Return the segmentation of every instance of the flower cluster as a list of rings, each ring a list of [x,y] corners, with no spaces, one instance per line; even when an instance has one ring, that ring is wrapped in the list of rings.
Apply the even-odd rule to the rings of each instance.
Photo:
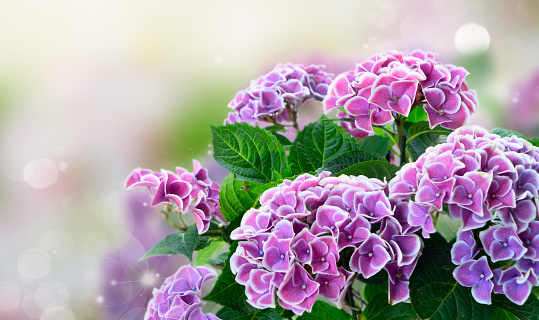
[[[479,303],[491,304],[491,292],[503,293],[513,302],[523,305],[531,291],[531,286],[538,286],[539,262],[539,223],[536,219],[538,215],[539,165],[539,149],[525,140],[515,136],[502,138],[477,127],[463,127],[450,134],[446,143],[431,147],[414,163],[406,164],[389,183],[389,196],[409,201],[410,214],[407,221],[413,226],[421,227],[424,237],[433,232],[433,212],[440,212],[447,203],[450,216],[463,221],[451,253],[453,263],[459,266],[454,271],[455,279],[461,284],[472,288],[472,294]],[[490,270],[487,257],[493,262],[506,261],[506,266],[514,265]]]
[[[339,118],[351,118],[353,122],[341,121],[341,125],[354,137],[362,137],[373,134],[373,126],[380,126],[385,125],[393,121],[396,115],[408,116],[413,108],[422,106],[426,112],[431,129],[438,124],[445,128],[455,129],[463,125],[471,113],[475,112],[477,105],[476,92],[468,89],[464,79],[469,74],[464,68],[451,65],[444,65],[436,61],[434,54],[417,50],[410,52],[391,51],[373,56],[356,66],[355,70],[337,76],[330,86],[324,101],[325,112],[337,109]]]
[[[172,276],[166,279],[160,289],[154,289],[153,294],[153,299],[150,300],[144,320],[186,320],[190,319],[205,320],[218,320],[219,318],[212,314],[203,314],[201,309],[204,304],[199,297],[201,294],[201,289],[204,283],[210,279],[216,277],[215,272],[210,269],[203,267],[198,267],[194,268],[188,265],[182,267]]]
[[[384,191],[386,184],[376,179],[348,176],[330,177],[327,171],[315,176],[304,174],[292,181],[287,179],[281,184],[264,192],[260,197],[261,208],[248,210],[243,217],[240,226],[231,233],[231,239],[240,240],[237,250],[231,257],[231,267],[237,282],[245,286],[249,304],[257,308],[274,308],[277,296],[279,305],[298,314],[310,311],[317,296],[322,295],[339,306],[343,304],[349,285],[359,275],[368,278],[385,269],[389,276],[389,297],[391,304],[409,300],[408,280],[415,266],[423,244],[420,238],[414,234],[419,228],[410,226],[407,221],[408,207],[406,203],[388,198]]]
[[[237,93],[236,97],[227,105],[235,111],[230,114],[224,123],[233,123],[242,122],[257,124],[260,120],[274,124],[288,125],[296,122],[297,113],[304,102],[310,98],[321,100],[325,97],[329,85],[333,79],[333,75],[324,71],[324,66],[318,65],[311,65],[307,67],[297,64],[277,65],[274,70],[252,82],[248,88]]]
[[[172,204],[179,213],[191,213],[197,226],[198,233],[201,234],[207,231],[212,217],[222,221],[224,221],[220,212],[219,199],[219,185],[209,179],[207,169],[203,168],[198,161],[193,160],[193,172],[190,172],[183,168],[179,167],[176,168],[176,173],[165,170],[159,173],[146,169],[142,169],[138,168],[133,171],[126,181],[126,188],[143,187],[147,187],[153,198],[151,205],[156,206],[162,204]]]

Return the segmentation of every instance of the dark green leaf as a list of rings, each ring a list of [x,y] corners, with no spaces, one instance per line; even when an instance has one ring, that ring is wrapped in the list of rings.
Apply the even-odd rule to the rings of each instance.
[[[357,279],[357,280],[362,282],[368,285],[379,285],[387,282],[388,276],[387,272],[385,270],[381,270],[381,271],[367,279],[363,277],[364,276],[360,274]]]
[[[346,131],[336,124],[330,121],[317,121],[306,126],[297,136],[290,150],[290,162],[292,165],[292,173],[297,174],[308,172],[313,172],[336,158],[349,151],[358,150],[358,147],[355,141]]]
[[[539,300],[533,295],[530,296],[524,305],[520,306],[517,305],[508,300],[505,296],[500,294],[497,294],[492,297],[495,298],[495,316],[491,319],[498,320],[539,320]]]
[[[210,264],[217,265],[221,264],[225,262],[229,254],[229,251],[226,251],[221,253],[217,256],[209,259],[206,261]]]
[[[442,135],[435,133],[423,133],[415,138],[409,142],[407,146],[411,153],[414,161],[418,159],[425,151],[428,147],[437,145],[443,143],[447,141],[447,135]]]
[[[252,313],[240,312],[226,307],[219,310],[216,315],[219,319],[226,320],[281,320],[281,317],[276,309],[269,309],[257,310]]]
[[[213,138],[214,158],[221,166],[233,173],[240,179],[263,183],[273,181],[274,177],[272,170],[282,173],[287,164],[283,147],[274,135],[263,129],[245,124],[238,123],[233,125],[219,126],[211,126]]]
[[[231,245],[229,256],[225,262],[225,265],[217,279],[212,291],[203,299],[211,301],[240,312],[244,312],[249,314],[253,313],[256,309],[246,302],[247,299],[244,286],[236,282],[235,277],[230,268],[230,257],[236,250],[238,243],[236,241]]]
[[[186,255],[192,261],[192,254],[196,249],[199,242],[199,236],[196,225],[191,225],[187,231],[178,231],[169,235],[165,238],[165,242],[168,248],[178,253]]]
[[[395,176],[395,174],[399,169],[398,167],[386,161],[378,160],[372,160],[370,161],[362,162],[349,167],[339,172],[336,176],[338,176],[342,174],[358,176],[359,175],[363,175],[370,178],[376,178],[382,180],[386,178],[388,182],[391,179]]]
[[[153,256],[169,255],[173,254],[177,254],[176,252],[172,250],[166,245],[165,240],[166,239],[163,239],[158,243],[146,253],[143,257],[139,259],[139,261],[147,258]]]
[[[418,122],[408,126],[407,130],[408,138],[407,143],[411,143],[414,139],[426,134],[449,135],[452,131],[448,129],[443,128],[439,126],[433,127],[435,128],[430,129],[428,122]]]
[[[234,221],[237,217],[241,216],[254,205],[260,194],[254,190],[261,184],[254,182],[244,181],[236,179],[233,173],[230,173],[224,180],[220,188],[219,196],[219,200],[221,208],[221,212],[226,220],[230,222]]]
[[[387,290],[386,292],[375,294],[370,300],[367,306],[363,312],[364,317],[368,320],[400,320],[417,319],[417,315],[411,305],[407,303],[402,302],[391,306],[388,302],[388,295]],[[387,289],[387,282],[386,287]]]
[[[303,315],[299,316],[296,320],[350,320],[351,316],[343,310],[322,301],[316,301],[313,306],[311,313],[304,312]]]
[[[520,138],[525,139],[526,139],[526,137],[517,131],[500,128],[496,128],[492,130],[491,129],[490,133],[496,134],[500,136],[501,137],[510,137],[514,135]]]
[[[215,242],[211,242],[209,246],[203,249],[198,251],[195,262],[195,266],[202,266],[209,262],[209,260],[217,256],[218,253],[225,247],[226,247],[226,243],[223,241],[213,241]],[[224,258],[226,259],[227,254]]]
[[[408,122],[413,122],[413,123],[426,121],[427,119],[427,115],[423,107],[415,107],[410,113],[406,120]]]
[[[288,129],[284,126],[279,124],[275,124],[264,128],[266,130],[272,132],[286,132],[287,130]]]
[[[452,247],[438,234],[433,234],[430,239],[425,241],[425,246],[410,280],[410,295],[413,308],[417,314],[422,319],[440,320],[445,319],[481,319],[490,320],[494,314],[494,305],[485,305],[477,303],[472,296],[470,288],[464,287],[457,283],[452,274],[455,266],[452,264],[450,251]]]
[[[283,146],[288,146],[292,145],[292,142],[286,137],[280,134],[273,131],[270,131],[277,139]]]
[[[369,151],[378,154],[382,157],[385,158],[389,150],[389,137],[384,137],[376,135],[374,136],[370,136],[363,138],[357,140],[357,143],[360,150]]]
[[[362,162],[373,160],[377,160],[386,161],[379,154],[367,151],[359,150],[357,151],[351,151],[343,154],[337,158],[330,161],[316,172],[329,171],[335,173],[339,172],[349,167]]]
[[[537,147],[539,147],[539,139],[538,137],[535,137],[527,139],[531,144]]]

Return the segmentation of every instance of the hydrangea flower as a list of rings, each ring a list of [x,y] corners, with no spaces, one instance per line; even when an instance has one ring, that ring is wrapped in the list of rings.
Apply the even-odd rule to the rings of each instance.
[[[209,229],[210,221],[213,219],[221,222],[225,221],[220,212],[219,199],[219,185],[213,182],[209,179],[207,169],[203,168],[198,161],[193,160],[193,173],[181,167],[177,167],[175,172],[163,170],[161,173],[139,168],[135,169],[127,179],[125,187],[129,189],[137,187],[147,187],[152,197],[151,205],[156,206],[165,204],[170,206],[180,214],[185,213],[191,213],[194,219],[199,235],[205,232]]]
[[[355,70],[338,75],[329,86],[328,92],[324,100],[324,106],[326,113],[332,110],[339,109],[337,116],[341,118],[352,118],[353,122],[341,121],[340,125],[354,137],[362,137],[374,134],[373,126],[380,126],[392,122],[396,115],[407,117],[414,108],[423,108],[426,112],[431,129],[438,124],[445,128],[455,129],[463,125],[469,117],[477,108],[477,100],[475,91],[469,89],[464,80],[468,73],[464,68],[441,64],[435,60],[435,55],[431,53],[417,50],[410,52],[404,52],[392,51],[372,56],[362,63],[357,64]]]
[[[248,210],[243,217],[240,226],[231,233],[231,238],[240,241],[235,253],[231,257],[231,269],[238,283],[245,285],[249,303],[257,308],[275,307],[276,303],[298,314],[311,310],[317,296],[322,295],[339,306],[344,305],[346,293],[352,281],[359,275],[368,278],[385,268],[388,272],[390,281],[390,298],[393,303],[409,300],[408,280],[413,271],[422,247],[421,239],[413,233],[417,228],[403,227],[395,215],[396,211],[407,214],[402,208],[408,203],[388,198],[384,192],[386,184],[376,179],[369,179],[363,176],[354,177],[343,175],[336,177],[329,176],[329,172],[323,172],[316,176],[304,174],[292,180],[284,180],[279,186],[266,190],[260,197],[261,208]],[[339,256],[343,250],[351,254],[350,269],[345,269]]]
[[[324,66],[320,65],[305,66],[290,63],[282,65],[278,65],[270,72],[253,81],[249,87],[239,92],[227,107],[233,109],[224,123],[250,123],[255,125],[264,122],[274,124],[288,125],[295,124],[297,119],[297,113],[305,101],[311,98],[321,100],[326,96],[329,84],[333,81],[333,75],[324,71]]]
[[[472,287],[472,295],[476,301],[485,304],[491,304],[491,295],[494,285],[492,281],[493,273],[488,265],[487,258],[484,256],[477,260],[469,260],[460,265],[454,270],[453,274],[456,280],[462,285],[468,287]]]
[[[407,210],[401,205],[403,213],[395,214],[402,221],[405,215],[411,227],[421,228],[423,237],[434,231],[431,211],[441,211],[446,204],[452,217],[461,220],[462,224],[451,252],[452,263],[458,265],[454,275],[461,284],[473,287],[474,297],[479,303],[490,303],[490,291],[505,294],[514,303],[521,303],[528,296],[514,288],[523,288],[525,294],[529,285],[534,285],[537,281],[535,262],[539,260],[539,230],[537,218],[539,212],[537,200],[539,196],[539,149],[525,140],[515,136],[502,138],[479,127],[460,127],[448,136],[447,142],[430,148],[414,162],[404,165],[388,185],[388,196],[408,204]],[[489,260],[493,262],[506,261],[506,267],[494,269],[492,285],[478,281],[476,269]],[[452,75],[460,78],[448,84],[444,92],[456,92],[460,80],[466,73],[461,70]],[[487,255],[474,260],[481,250]],[[516,261],[516,271],[510,268],[511,261]],[[485,268],[483,275],[490,281]]]
[[[215,272],[210,269],[203,267],[198,267],[194,268],[188,265],[182,267],[172,276],[166,279],[160,289],[154,289],[153,296],[148,305],[145,320],[177,320],[200,319],[215,320],[219,318],[212,314],[203,314],[201,309],[204,304],[199,297],[201,288],[208,280],[216,276]]]

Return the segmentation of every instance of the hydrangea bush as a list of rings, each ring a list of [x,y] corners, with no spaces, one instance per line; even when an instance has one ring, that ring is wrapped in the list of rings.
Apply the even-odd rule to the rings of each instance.
[[[418,50],[409,52],[392,51],[370,57],[353,70],[333,77],[322,66],[280,65],[238,93],[229,105],[233,110],[222,126],[212,126],[214,159],[230,173],[220,186],[209,179],[207,170],[193,160],[193,172],[177,167],[175,171],[135,169],[126,182],[126,188],[147,187],[153,204],[177,231],[160,242],[144,256],[183,254],[193,261],[169,277],[149,302],[145,319],[322,319],[328,316],[337,319],[539,319],[539,302],[535,288],[539,285],[539,149],[536,138],[527,139],[515,131],[463,126],[478,106],[476,94],[464,81],[468,73],[464,68],[438,62],[434,54]],[[299,108],[312,97],[328,114],[300,129],[297,120]],[[202,312],[203,299],[220,305],[215,314]],[[202,298],[201,284],[216,276],[214,288]],[[292,131],[296,135],[293,143],[281,134]]]

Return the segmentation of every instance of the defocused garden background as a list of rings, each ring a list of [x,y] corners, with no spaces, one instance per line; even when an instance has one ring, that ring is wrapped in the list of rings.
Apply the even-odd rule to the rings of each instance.
[[[152,290],[187,260],[177,257],[136,261],[172,229],[147,204],[148,196],[140,190],[126,192],[122,187],[127,176],[136,167],[157,169],[183,166],[191,170],[191,158],[196,158],[212,170],[211,177],[218,182],[224,175],[211,160],[209,123],[221,124],[228,112],[226,105],[250,80],[268,72],[275,64],[284,62],[325,64],[328,71],[336,74],[354,68],[354,64],[377,52],[420,48],[439,53],[439,61],[465,66],[471,73],[467,80],[471,88],[478,90],[480,105],[471,122],[491,129],[498,126],[515,129],[531,136],[539,136],[539,2],[531,0],[500,0],[358,1],[282,0],[270,1],[86,0],[0,1],[0,319],[141,319]],[[321,104],[312,104],[312,115],[321,114]]]

